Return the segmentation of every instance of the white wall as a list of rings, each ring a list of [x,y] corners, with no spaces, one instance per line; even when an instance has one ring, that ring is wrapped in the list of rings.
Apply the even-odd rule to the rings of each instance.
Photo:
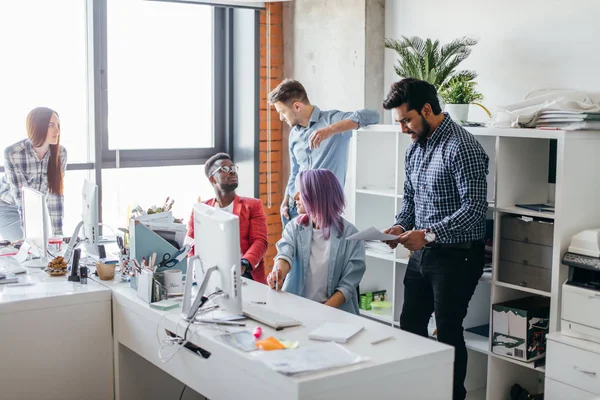
[[[384,0],[296,0],[284,4],[284,76],[301,81],[306,89],[311,102],[324,110],[333,109],[348,111],[364,108],[373,108],[381,111],[383,84],[383,48],[373,44],[383,42]],[[352,215],[353,204],[348,189],[352,184],[354,178],[352,168],[354,161],[350,156],[349,163],[350,167],[346,178],[347,214]],[[286,162],[286,170],[290,169]]]
[[[509,0],[501,1],[455,0],[442,2],[435,0],[408,1],[404,0],[386,0],[385,37],[418,36],[438,39],[443,43],[464,35],[480,38],[470,57],[460,66],[478,72],[478,87],[485,97],[484,103],[488,108],[520,101],[531,91],[542,88],[573,88],[595,93],[600,92],[598,39],[600,35],[600,0],[579,0],[571,2],[555,0]],[[396,58],[394,51],[386,50],[384,93],[388,91],[391,83],[399,79],[392,69]],[[485,114],[477,107],[471,106],[470,119],[485,120]],[[387,112],[385,122],[390,123],[390,117]]]

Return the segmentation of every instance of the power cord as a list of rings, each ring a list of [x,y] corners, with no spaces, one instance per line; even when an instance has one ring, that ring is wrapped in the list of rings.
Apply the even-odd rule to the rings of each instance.
[[[182,390],[180,395],[179,400],[182,400],[183,396],[184,393],[187,387],[187,385],[184,385],[183,389]]]
[[[164,363],[168,362],[191,340],[198,329],[193,332],[192,336],[188,339],[187,335],[190,327],[195,320],[195,316],[187,324],[183,337],[178,332],[182,321],[182,317],[178,322],[175,331],[175,337],[166,337],[161,340],[159,335],[161,323],[166,316],[176,314],[172,313],[170,314],[164,314],[157,325],[156,336],[158,341],[161,345],[158,351],[159,359]],[[167,356],[163,356],[163,351],[168,347],[172,347],[176,345],[179,346],[174,352]],[[222,291],[218,291],[209,295],[206,302],[202,305],[204,306],[213,298],[216,296],[225,294]]]

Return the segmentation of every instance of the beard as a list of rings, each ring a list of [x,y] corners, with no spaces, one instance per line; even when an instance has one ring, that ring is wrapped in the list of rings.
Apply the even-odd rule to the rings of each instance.
[[[222,191],[228,193],[232,192],[236,190],[238,186],[238,183],[234,183],[232,184],[220,184],[220,187]]]
[[[424,143],[426,142],[428,137],[431,132],[431,126],[424,117],[424,116],[421,115],[421,123],[422,127],[420,132],[414,132],[416,133],[418,138],[417,141],[419,143]]]

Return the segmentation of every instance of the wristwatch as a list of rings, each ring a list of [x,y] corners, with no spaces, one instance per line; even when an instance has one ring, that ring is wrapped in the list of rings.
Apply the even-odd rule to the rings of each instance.
[[[252,271],[252,267],[250,263],[247,259],[243,258],[241,260],[241,265],[244,267],[245,271]]]
[[[425,230],[425,240],[429,243],[435,241],[436,237],[435,233],[430,229],[429,228]]]

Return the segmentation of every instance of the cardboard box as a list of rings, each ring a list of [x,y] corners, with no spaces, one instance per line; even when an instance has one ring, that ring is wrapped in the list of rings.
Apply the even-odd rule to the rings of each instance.
[[[546,346],[546,336],[548,332],[550,305],[550,299],[545,297],[532,296],[492,305],[493,314],[492,323],[492,351],[497,354],[523,361],[532,361],[545,356]]]

